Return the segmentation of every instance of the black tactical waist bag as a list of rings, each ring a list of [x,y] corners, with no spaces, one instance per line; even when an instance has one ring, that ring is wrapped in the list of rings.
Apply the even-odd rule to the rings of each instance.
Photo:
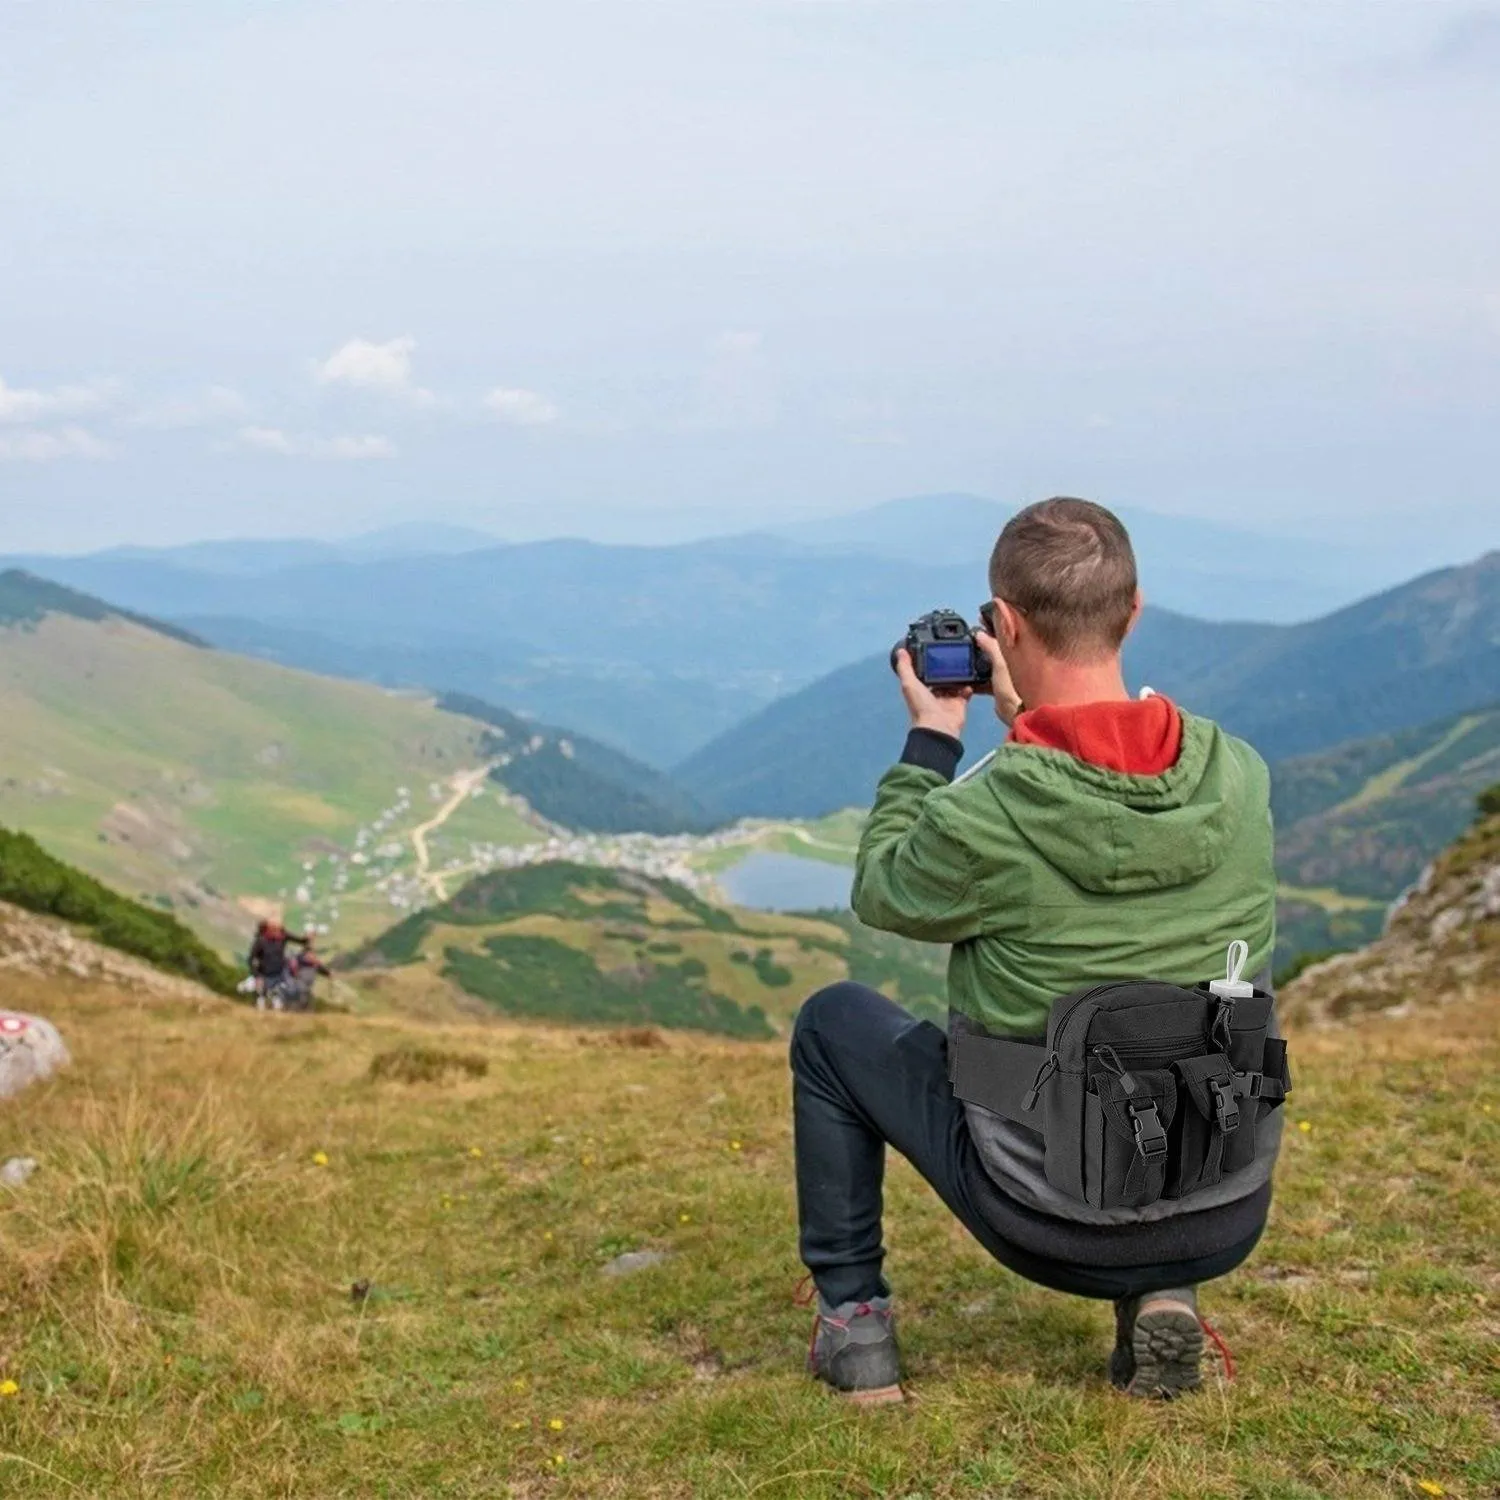
[[[1245,983],[1240,996],[1224,999],[1204,982],[1190,989],[1164,982],[1132,980],[1092,985],[1054,1001],[1045,1041],[1004,1039],[971,1032],[957,1038],[950,1065],[955,1096],[1042,1133],[1046,1177],[1055,1188],[1096,1208],[1133,1208],[1194,1193],[1253,1163],[1258,1122],[1282,1103],[1291,1086],[1284,1041],[1270,1035],[1274,997]]]

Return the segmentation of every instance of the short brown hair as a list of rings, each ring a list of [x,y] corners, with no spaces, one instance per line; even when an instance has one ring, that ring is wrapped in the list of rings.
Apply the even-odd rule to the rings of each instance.
[[[1131,541],[1121,521],[1108,509],[1085,500],[1058,496],[1024,508],[1007,523],[994,546],[989,566],[991,593],[1020,610],[1050,654],[1083,662],[1118,651],[1129,627],[1137,589],[1137,569]]]

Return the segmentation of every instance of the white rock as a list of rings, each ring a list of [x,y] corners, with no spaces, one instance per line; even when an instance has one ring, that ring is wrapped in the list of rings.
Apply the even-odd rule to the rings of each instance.
[[[603,1266],[603,1274],[616,1277],[627,1275],[662,1264],[667,1258],[667,1254],[659,1249],[623,1253]]]
[[[49,1077],[71,1060],[61,1036],[51,1023],[41,1018],[17,1012],[0,1010],[0,1099],[11,1097],[31,1083]]]
[[[0,1184],[7,1187],[18,1188],[25,1185],[38,1166],[38,1162],[34,1158],[24,1157],[16,1157],[7,1160],[0,1168]]]

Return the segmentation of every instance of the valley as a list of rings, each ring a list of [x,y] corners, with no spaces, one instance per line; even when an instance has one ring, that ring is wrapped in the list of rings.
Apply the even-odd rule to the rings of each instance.
[[[17,570],[0,574],[0,701],[9,729],[0,751],[0,825],[23,829],[79,868],[184,921],[225,953],[240,950],[254,916],[280,910],[294,928],[315,927],[330,951],[350,951],[423,906],[444,903],[472,879],[556,861],[670,881],[705,898],[761,906],[840,906],[846,894],[839,876],[801,875],[803,860],[847,869],[855,858],[863,803],[902,741],[904,716],[882,653],[757,710],[749,694],[736,727],[670,773],[636,759],[608,739],[534,719],[468,691],[381,687],[209,648],[198,635]],[[1126,653],[1130,673],[1197,711],[1219,707],[1228,726],[1257,721],[1263,749],[1323,739],[1327,745],[1273,760],[1281,898],[1278,967],[1374,937],[1388,905],[1464,822],[1476,792],[1500,776],[1500,712],[1494,705],[1498,570],[1496,556],[1427,576],[1303,626],[1203,621],[1148,610]],[[758,540],[747,552],[776,589],[804,588],[829,561],[825,544]],[[615,557],[560,546],[525,552],[557,588],[578,569],[618,581]],[[434,558],[462,600],[503,558],[481,550]],[[105,572],[127,564],[141,591],[174,599],[154,561],[134,557],[99,561]],[[970,722],[969,764],[1000,738],[982,703]],[[745,630],[760,630],[776,591],[737,604]],[[706,545],[690,553],[697,565],[727,568],[732,548]],[[223,574],[191,570],[172,589],[219,589]],[[850,595],[820,603],[846,641]],[[346,561],[393,580],[398,558]],[[661,596],[690,608],[691,589]],[[923,573],[908,570],[900,587],[920,587]],[[1351,726],[1393,724],[1350,738]],[[730,660],[725,683],[749,660]]]

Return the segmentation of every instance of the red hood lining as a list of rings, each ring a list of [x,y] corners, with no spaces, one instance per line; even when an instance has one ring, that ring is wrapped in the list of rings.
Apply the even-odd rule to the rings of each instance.
[[[1017,716],[1008,739],[1013,743],[1061,750],[1085,762],[1125,774],[1144,776],[1158,775],[1175,765],[1181,749],[1182,717],[1175,704],[1163,696],[1154,695],[1145,699],[1068,705],[1042,705]]]

